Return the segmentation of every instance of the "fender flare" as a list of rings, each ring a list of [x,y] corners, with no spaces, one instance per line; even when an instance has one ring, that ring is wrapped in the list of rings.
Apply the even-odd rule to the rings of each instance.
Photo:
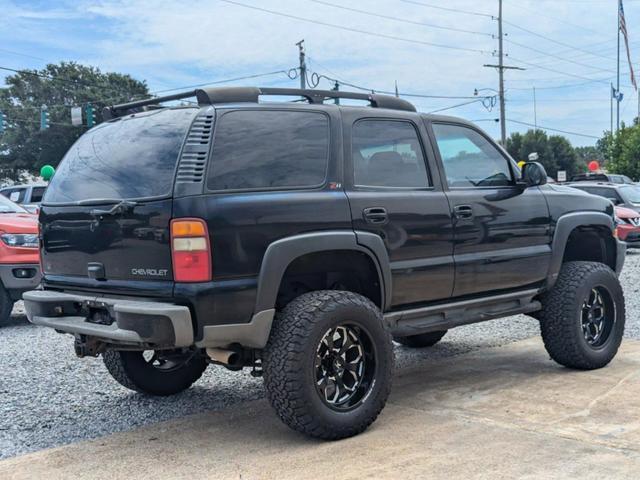
[[[391,292],[391,273],[387,251],[381,238],[377,235],[367,232],[356,232],[349,230],[336,230],[301,234],[281,239],[270,244],[265,252],[258,277],[258,288],[254,313],[274,309],[281,281],[289,265],[296,259],[306,254],[334,250],[351,250],[364,253],[372,260],[377,270],[383,311],[390,304]]]
[[[561,216],[557,221],[552,242],[552,255],[549,272],[547,278],[547,288],[552,288],[558,277],[562,264],[568,239],[572,231],[576,228],[582,226],[602,226],[607,227],[612,233],[615,227],[613,219],[608,214],[601,212],[573,212]]]

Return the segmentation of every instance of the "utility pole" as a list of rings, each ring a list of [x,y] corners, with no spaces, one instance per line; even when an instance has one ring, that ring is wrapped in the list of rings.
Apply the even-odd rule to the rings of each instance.
[[[533,90],[533,94],[534,114],[534,120],[535,130],[537,130],[537,111],[536,94],[536,90],[534,85]]]
[[[616,133],[620,127],[620,11],[620,7],[618,3],[617,28],[617,74],[616,97]]]
[[[499,0],[498,26],[499,46],[498,54],[499,58],[498,65],[492,64],[485,64],[484,67],[497,68],[499,75],[499,91],[500,117],[501,139],[501,144],[506,146],[506,117],[505,106],[504,83],[504,70],[525,70],[524,68],[504,65],[503,34],[503,17],[502,12],[503,8],[503,0]]]
[[[304,39],[296,43],[299,49],[299,58],[300,80],[300,88],[304,90],[306,87],[306,62],[305,58]]]
[[[614,123],[613,104],[613,99],[615,94],[615,90],[612,82],[611,84],[610,99],[610,131],[613,136],[614,130]]]
[[[501,128],[501,142],[504,147],[506,144],[506,125],[505,110],[504,87],[504,62],[503,58],[504,54],[503,47],[503,25],[502,20],[503,0],[499,0],[498,28],[499,42],[499,93]]]

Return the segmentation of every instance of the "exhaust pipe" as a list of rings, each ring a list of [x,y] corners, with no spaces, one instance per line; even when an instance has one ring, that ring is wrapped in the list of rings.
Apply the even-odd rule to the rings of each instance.
[[[232,368],[240,368],[243,366],[242,355],[238,351],[216,348],[207,348],[206,352],[210,359],[215,362],[226,366]]]

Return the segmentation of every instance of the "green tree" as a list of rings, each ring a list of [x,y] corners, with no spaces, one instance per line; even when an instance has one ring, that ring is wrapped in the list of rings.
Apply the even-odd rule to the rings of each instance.
[[[625,174],[637,182],[640,178],[640,125],[635,125],[628,127],[623,124],[618,132],[613,134],[608,131],[598,143],[601,148],[606,152],[610,160],[607,164],[607,170],[612,173]]]
[[[547,174],[555,178],[559,170],[563,170],[567,172],[567,177],[570,177],[580,169],[577,155],[574,149],[566,138],[558,135],[549,136],[542,130],[539,129],[535,130],[529,130],[524,134],[514,132],[507,140],[507,150],[513,158],[519,161],[527,161],[529,154],[536,152],[538,155],[538,161],[545,167]]]
[[[605,151],[597,145],[595,146],[589,146],[575,147],[575,151],[576,153],[579,166],[580,169],[586,169],[588,164],[589,163],[594,160],[598,162],[600,165],[604,165],[607,159]]]
[[[11,178],[16,179],[21,171],[37,172],[43,164],[51,164],[56,166],[73,143],[87,128],[71,126],[70,109],[74,106],[84,107],[89,103],[96,108],[96,121],[101,122],[101,109],[106,105],[125,102],[133,98],[143,98],[149,95],[146,83],[134,79],[130,76],[116,73],[103,73],[97,68],[82,65],[72,62],[62,62],[58,64],[50,64],[41,70],[24,71],[5,78],[6,88],[0,89],[0,109],[7,117],[8,128],[0,135],[0,178]],[[50,116],[50,128],[40,131],[40,110],[42,105],[46,105]]]

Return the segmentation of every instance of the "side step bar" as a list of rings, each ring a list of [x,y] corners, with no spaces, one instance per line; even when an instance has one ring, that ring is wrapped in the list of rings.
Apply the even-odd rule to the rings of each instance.
[[[478,299],[464,300],[407,310],[388,313],[384,315],[384,324],[394,335],[405,336],[450,329],[455,327],[522,313],[528,313],[541,309],[540,302],[532,299],[540,292],[536,289],[516,292]]]

